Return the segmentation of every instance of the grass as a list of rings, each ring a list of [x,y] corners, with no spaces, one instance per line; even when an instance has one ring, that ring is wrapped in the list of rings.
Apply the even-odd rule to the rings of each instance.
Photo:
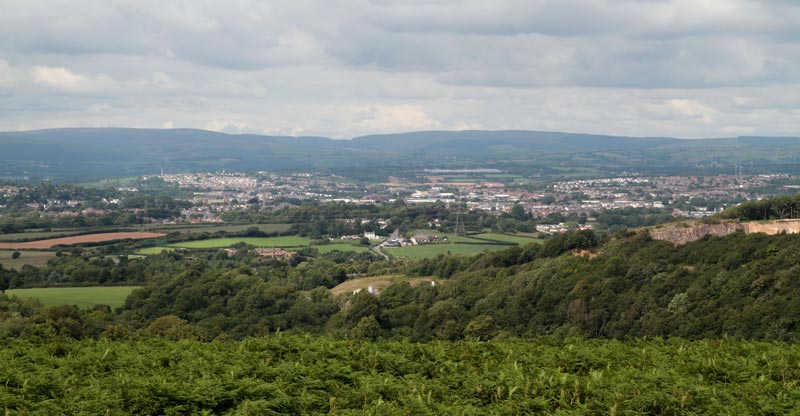
[[[506,245],[478,244],[431,244],[427,245],[423,245],[392,248],[384,247],[383,252],[397,257],[418,259],[433,258],[440,254],[447,253],[463,255],[472,255],[481,253],[485,251],[495,251],[510,248]]]
[[[148,248],[143,248],[136,251],[136,253],[144,255],[156,255],[161,253],[165,251],[171,251],[175,250],[175,248],[169,247],[146,247]]]
[[[334,251],[360,252],[369,250],[369,246],[358,245],[343,243],[338,243],[334,244],[331,244],[312,246],[318,250],[320,254],[325,254]]]
[[[469,236],[460,236],[453,233],[440,232],[433,230],[420,229],[411,231],[406,234],[409,238],[417,234],[435,234],[440,240],[446,237],[448,241],[452,243],[483,243],[483,241],[472,238]]]
[[[186,242],[176,243],[171,245],[172,247],[195,248],[216,248],[229,247],[238,243],[244,243],[258,247],[298,247],[307,246],[311,243],[309,238],[297,236],[282,236],[278,237],[274,237],[258,238],[260,237],[220,238]]]
[[[89,308],[95,305],[100,304],[107,305],[113,308],[121,306],[129,294],[139,287],[116,287],[86,287],[15,289],[5,291],[7,294],[16,296],[22,298],[33,298],[38,299],[43,305],[61,305],[65,304],[76,305],[81,308]]]
[[[6,242],[10,242],[24,240],[31,240],[48,239],[58,237],[62,237],[71,236],[82,233],[88,230],[94,230],[90,228],[83,230],[57,231],[42,232],[40,231],[33,231],[17,233],[0,234],[0,241]]]
[[[522,245],[533,242],[541,243],[543,240],[520,235],[516,235],[497,233],[485,233],[476,235],[472,237],[483,239],[517,244]]]
[[[55,256],[55,252],[47,251],[20,251],[21,255],[18,259],[13,259],[12,256],[15,250],[0,250],[0,264],[2,264],[4,268],[20,270],[25,265],[30,265],[36,267],[42,267],[46,265],[49,260]]]
[[[201,233],[205,232],[209,233],[213,233],[221,231],[232,233],[241,232],[254,227],[263,232],[269,233],[274,232],[285,232],[289,230],[290,224],[240,224],[238,225],[202,225],[190,226],[182,225],[153,227],[151,230],[148,226],[148,230],[166,232],[164,233],[177,232],[186,234]]]
[[[354,279],[348,280],[331,289],[331,293],[335,296],[346,293],[351,293],[355,290],[360,289],[365,290],[371,286],[379,290],[383,290],[393,284],[402,281],[407,281],[413,286],[420,284],[428,284],[435,279],[429,278],[408,278],[402,275],[398,275],[387,275]]]

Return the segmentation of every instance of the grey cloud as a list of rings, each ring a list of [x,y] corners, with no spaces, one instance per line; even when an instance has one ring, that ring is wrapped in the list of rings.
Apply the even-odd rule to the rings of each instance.
[[[796,1],[708,0],[566,0],[562,1],[486,0],[295,0],[290,2],[146,0],[0,0],[0,130],[68,126],[204,127],[237,132],[295,132],[344,138],[381,131],[433,128],[538,129],[641,135],[711,136],[740,131],[749,134],[797,134],[800,85],[800,5]]]
[[[497,35],[540,34],[554,36],[583,36],[612,35],[663,38],[691,35],[728,33],[734,31],[741,33],[782,33],[788,31],[796,33],[800,30],[790,16],[800,11],[800,5],[787,1],[772,1],[731,0],[723,1],[699,0],[668,0],[660,1],[624,0],[565,0],[556,2],[543,0],[501,0],[489,2],[477,0],[458,2],[376,2],[377,7],[371,14],[364,16],[364,21],[371,21],[388,31],[442,33],[446,32],[492,34]]]
[[[222,2],[144,1],[112,2],[97,1],[69,2],[60,1],[48,2],[35,0],[28,2],[13,2],[14,13],[0,16],[0,36],[2,49],[23,53],[160,55],[215,66],[247,69],[316,61],[320,59],[317,39],[294,26],[269,2]]]

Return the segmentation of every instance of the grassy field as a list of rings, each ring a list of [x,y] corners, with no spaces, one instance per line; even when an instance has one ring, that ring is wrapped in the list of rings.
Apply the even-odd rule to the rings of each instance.
[[[428,245],[424,245],[390,248],[384,247],[383,250],[384,253],[398,257],[419,259],[432,258],[440,254],[447,253],[465,255],[471,255],[478,254],[485,251],[494,251],[506,249],[510,247],[506,245],[476,244],[432,244]]]
[[[395,283],[402,281],[407,281],[413,286],[420,284],[428,284],[435,279],[429,278],[411,278],[401,275],[385,275],[381,276],[370,277],[348,280],[331,289],[331,293],[335,296],[345,293],[351,293],[355,290],[360,289],[365,290],[371,286],[380,290],[384,289]]]
[[[337,244],[332,244],[312,246],[318,250],[320,254],[325,254],[334,251],[344,251],[355,252],[368,251],[370,246],[357,245],[345,243],[335,243]]]
[[[65,304],[76,305],[81,308],[89,308],[95,305],[100,304],[107,305],[113,308],[121,306],[129,294],[139,287],[70,287],[68,288],[49,288],[15,289],[6,291],[7,294],[16,296],[22,298],[34,298],[46,305],[61,305]]]
[[[79,234],[92,229],[86,228],[88,229],[73,229],[61,231],[51,231],[47,232],[35,231],[16,233],[0,234],[0,241],[5,241],[12,242],[10,241],[30,240],[47,239],[52,238],[69,236]]]
[[[448,242],[455,243],[459,243],[463,242],[468,243],[482,243],[482,241],[475,239],[470,236],[460,236],[453,233],[445,233],[431,230],[422,229],[410,231],[406,234],[409,238],[417,234],[435,234],[440,240],[446,237]]]
[[[523,245],[532,242],[542,242],[543,240],[520,235],[516,235],[497,233],[485,233],[474,235],[473,237],[490,240],[497,241],[512,243]]]
[[[20,251],[21,255],[18,259],[12,259],[13,250],[0,250],[0,264],[2,264],[4,268],[20,270],[25,264],[37,267],[45,266],[49,260],[55,256],[55,252],[45,251]]]
[[[184,225],[164,226],[153,227],[152,229],[148,227],[148,230],[157,231],[168,233],[173,232],[178,232],[186,234],[201,233],[205,232],[212,233],[223,231],[231,233],[241,232],[254,227],[263,232],[269,233],[274,232],[285,232],[289,230],[290,224],[240,224],[238,225],[204,225],[188,226]]]
[[[174,247],[193,248],[217,248],[228,247],[241,242],[258,247],[298,247],[307,246],[311,243],[309,238],[297,236],[279,236],[281,237],[255,238],[250,237],[232,238],[220,238],[186,242],[177,243],[170,245]]]
[[[155,255],[159,254],[164,251],[172,251],[176,249],[172,247],[146,247],[148,248],[143,248],[136,251],[136,253],[144,255]]]

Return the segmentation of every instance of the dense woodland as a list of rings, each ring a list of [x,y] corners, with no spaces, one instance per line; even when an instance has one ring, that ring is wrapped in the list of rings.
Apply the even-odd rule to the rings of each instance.
[[[725,336],[753,339],[794,340],[800,316],[800,295],[794,282],[800,257],[800,235],[735,234],[722,238],[710,237],[679,247],[650,239],[646,232],[622,232],[603,242],[591,231],[582,231],[534,244],[471,257],[444,255],[430,260],[381,262],[364,253],[342,253],[305,259],[296,264],[277,260],[265,262],[244,250],[231,258],[214,249],[190,255],[173,252],[117,263],[72,255],[59,257],[45,269],[0,270],[5,287],[22,287],[51,282],[86,283],[133,283],[145,285],[130,296],[124,306],[107,317],[110,326],[131,336],[164,316],[177,317],[167,323],[184,323],[198,339],[237,338],[283,331],[372,339],[406,339],[414,341],[472,339],[483,340],[546,335],[621,338],[645,336],[677,336],[689,338],[717,338]],[[365,293],[334,297],[329,290],[352,275],[379,275],[389,273],[435,277],[440,282],[437,286],[397,283],[376,296]],[[53,314],[52,308],[31,308],[15,316],[13,329],[6,320],[0,324],[4,334],[18,334],[21,322],[41,324],[40,313]],[[75,312],[71,319],[83,320],[87,312]],[[70,333],[77,338],[99,335],[91,333]]]

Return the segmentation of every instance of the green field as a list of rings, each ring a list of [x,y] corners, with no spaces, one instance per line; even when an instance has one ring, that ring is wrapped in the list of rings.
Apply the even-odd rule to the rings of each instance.
[[[13,259],[12,256],[15,250],[0,250],[0,264],[2,264],[4,268],[20,270],[25,265],[29,265],[37,267],[45,266],[49,260],[55,256],[55,252],[47,251],[20,251],[21,255],[18,259]]]
[[[210,233],[214,233],[222,231],[230,233],[235,233],[242,232],[254,227],[265,233],[280,232],[285,232],[289,230],[290,224],[239,224],[237,225],[201,225],[189,226],[185,225],[163,226],[148,228],[148,231],[158,231],[167,233],[178,232],[186,234],[201,233],[205,232]]]
[[[506,245],[476,244],[431,244],[424,245],[390,248],[384,247],[383,252],[397,257],[406,258],[422,259],[435,257],[440,254],[447,253],[465,255],[472,255],[481,253],[485,251],[494,251],[506,249],[510,247]]]
[[[460,236],[453,233],[440,232],[431,230],[422,229],[410,231],[406,234],[409,238],[417,234],[434,234],[441,240],[445,238],[452,243],[475,243],[479,244],[484,242],[470,237],[473,236]]]
[[[148,248],[143,248],[136,251],[136,253],[146,255],[155,255],[159,254],[164,251],[173,251],[176,249],[172,247],[146,247]]]
[[[218,248],[229,247],[238,243],[244,243],[258,247],[301,247],[310,245],[310,239],[305,237],[295,236],[282,236],[276,237],[258,238],[260,237],[220,238],[186,242],[176,243],[171,245],[172,247],[195,248]]]
[[[312,246],[318,250],[320,254],[324,254],[329,253],[333,251],[344,251],[353,252],[368,251],[370,246],[357,245],[345,243],[337,243],[335,244],[318,245]]]
[[[17,233],[0,234],[0,241],[7,242],[26,240],[36,240],[70,236],[94,230],[90,228],[84,229],[72,229],[59,231],[59,230],[45,232],[39,231],[32,231]]]
[[[505,242],[518,244],[522,245],[533,242],[542,242],[543,240],[524,236],[507,234],[497,233],[484,233],[482,234],[473,235],[472,237],[489,240]]]
[[[125,286],[127,287],[91,287],[47,288],[19,289],[6,290],[6,294],[24,298],[34,298],[46,305],[61,305],[65,304],[76,305],[81,308],[89,308],[95,305],[100,304],[107,305],[113,308],[121,306],[129,294],[138,287]]]

